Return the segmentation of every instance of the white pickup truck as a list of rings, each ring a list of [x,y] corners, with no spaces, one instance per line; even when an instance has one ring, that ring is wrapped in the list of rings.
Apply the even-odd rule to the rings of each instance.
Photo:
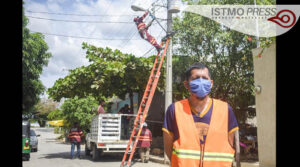
[[[100,114],[93,117],[92,119],[90,131],[91,132],[86,135],[85,152],[86,155],[92,155],[92,160],[97,160],[103,153],[108,152],[112,153],[113,152],[125,152],[133,126],[133,124],[136,115],[130,114]],[[122,117],[126,117],[131,116],[131,120],[127,126],[128,127],[122,127]],[[127,133],[127,138],[124,132],[124,128],[128,128]]]

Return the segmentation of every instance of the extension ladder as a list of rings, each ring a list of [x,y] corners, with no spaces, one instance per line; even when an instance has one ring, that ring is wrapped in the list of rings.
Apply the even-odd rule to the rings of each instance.
[[[168,45],[170,40],[170,36],[166,36],[164,40],[163,39],[160,45],[161,47],[165,44],[164,50],[163,51],[161,56],[161,52],[158,53],[155,60],[146,88],[141,102],[139,108],[136,118],[134,122],[134,125],[128,144],[122,160],[121,167],[124,167],[127,155],[129,154],[129,149],[131,148],[130,152],[130,156],[127,162],[127,166],[125,167],[129,167],[131,165],[131,161],[133,157],[136,147],[137,143],[138,143],[143,124],[147,116],[148,111],[154,95],[156,88],[160,75],[160,71]],[[137,134],[136,133],[136,129],[138,125],[139,127]],[[133,137],[135,141],[134,142],[132,146],[132,143]]]

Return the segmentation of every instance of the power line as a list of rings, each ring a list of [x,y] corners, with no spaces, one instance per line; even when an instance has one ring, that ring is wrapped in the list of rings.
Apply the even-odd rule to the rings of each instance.
[[[77,38],[91,39],[100,40],[143,40],[141,39],[135,39],[123,38],[125,39],[111,38],[104,39],[96,38],[87,37],[77,36],[71,36],[60,34],[45,33],[43,32],[32,31],[30,32],[37,33],[41,33],[45,35],[49,35],[58,36],[64,37]]]
[[[131,17],[134,16],[139,16],[137,15],[114,15],[102,14],[98,15],[94,14],[95,15],[87,14],[75,14],[65,13],[61,13],[45,12],[37,12],[28,10],[25,12],[34,13],[48,14],[55,15],[65,15],[80,16],[101,16],[103,17],[108,16],[113,17],[117,17],[128,16],[126,17],[131,16]]]
[[[123,45],[123,47],[126,47],[129,43],[129,42],[133,37],[137,31],[135,27],[132,27],[131,30],[127,31],[130,32],[126,35],[130,38],[129,39],[128,41],[124,41],[117,46],[119,47]]]
[[[146,55],[147,54],[154,49],[154,47],[150,47],[152,48],[150,49],[141,56],[141,57],[145,57]]]
[[[78,20],[63,20],[55,19],[45,18],[39,17],[29,16],[25,16],[27,17],[37,19],[47,20],[54,21],[69,22],[77,22],[92,23],[121,23],[128,24],[132,24],[135,22],[123,22],[125,21],[121,22],[121,21],[114,22],[110,21],[112,22],[104,21],[84,21],[80,20],[82,21]]]
[[[112,28],[112,32],[116,32],[117,36],[120,32],[120,31],[125,29],[126,30],[124,27],[120,26],[116,25],[118,26],[113,26]],[[126,8],[123,8],[122,11],[118,11],[122,14],[124,14],[124,10],[125,12],[129,9]],[[122,43],[125,43],[126,41],[125,40],[121,42],[118,44]],[[110,4],[109,7],[111,7],[112,3],[110,0]],[[114,30],[117,28],[117,31]],[[108,9],[106,12],[109,11]],[[131,27],[134,28],[134,26]]]

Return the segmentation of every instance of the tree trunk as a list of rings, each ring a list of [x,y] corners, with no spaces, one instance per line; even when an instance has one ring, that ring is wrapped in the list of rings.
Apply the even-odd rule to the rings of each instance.
[[[133,106],[134,108],[133,103],[133,92],[129,92],[130,104],[130,112],[133,113]]]

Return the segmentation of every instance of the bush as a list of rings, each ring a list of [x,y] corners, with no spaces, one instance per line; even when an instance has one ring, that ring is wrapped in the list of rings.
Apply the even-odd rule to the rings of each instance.
[[[60,131],[59,127],[55,127],[54,129],[54,133],[57,134],[61,133],[60,132]]]
[[[68,130],[72,127],[75,122],[78,122],[80,127],[85,135],[86,135],[86,130],[90,128],[90,125],[92,117],[96,115],[96,112],[91,109],[99,107],[98,106],[98,102],[94,97],[90,96],[89,96],[85,98],[79,98],[76,96],[77,97],[65,100],[61,107],[65,122],[64,125],[64,130]]]

